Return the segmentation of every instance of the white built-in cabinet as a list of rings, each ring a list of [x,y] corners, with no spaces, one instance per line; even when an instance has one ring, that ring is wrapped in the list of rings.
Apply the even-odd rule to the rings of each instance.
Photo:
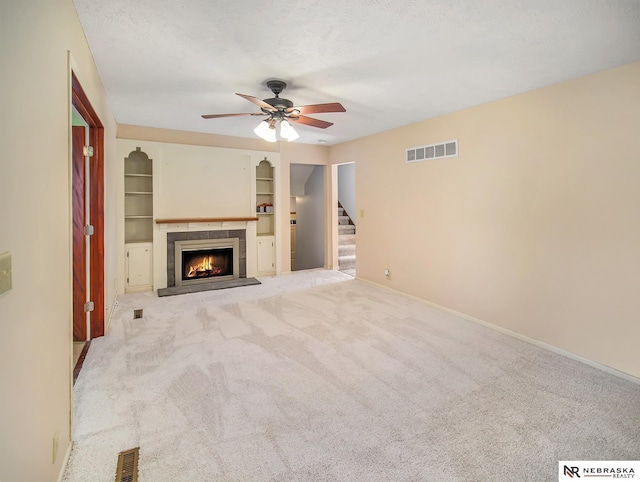
[[[270,161],[266,157],[256,166],[256,214],[258,218],[256,231],[257,233],[257,270],[259,275],[264,275],[275,274],[276,267],[275,266],[275,199],[274,168]]]
[[[153,220],[153,166],[152,161],[145,152],[138,147],[124,159],[124,213],[125,235],[126,275],[125,292],[152,290],[153,284],[152,256]]]
[[[257,268],[258,274],[264,275],[267,274],[273,274],[275,271],[275,240],[274,236],[259,236],[257,242],[257,258],[258,264]]]
[[[153,285],[152,276],[152,243],[134,243],[126,245],[126,282],[127,292],[142,291],[151,290]]]

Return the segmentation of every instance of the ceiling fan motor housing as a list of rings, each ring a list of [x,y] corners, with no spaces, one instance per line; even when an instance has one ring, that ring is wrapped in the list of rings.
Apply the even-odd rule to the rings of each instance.
[[[275,96],[274,98],[264,99],[264,102],[272,106],[280,112],[282,112],[287,109],[293,107],[293,102],[287,99],[279,97],[279,94],[285,89],[287,85],[284,81],[278,80],[270,80],[266,82],[267,87],[272,91]],[[267,113],[272,113],[264,109],[261,109]]]
[[[293,102],[287,99],[282,98],[278,97],[268,99],[264,99],[264,102],[271,105],[280,111],[293,107]]]

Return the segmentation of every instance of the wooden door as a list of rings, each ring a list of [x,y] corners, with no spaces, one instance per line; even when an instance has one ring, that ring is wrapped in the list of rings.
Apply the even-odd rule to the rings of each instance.
[[[85,143],[85,127],[79,126],[72,126],[72,214],[73,228],[72,233],[73,243],[73,341],[83,341],[87,340],[86,325],[86,316],[84,307],[87,297],[87,290],[86,239],[84,233],[86,210],[86,184],[85,161],[83,150]]]
[[[89,251],[90,265],[89,298],[94,304],[94,310],[90,314],[90,331],[89,335],[91,339],[104,335],[105,308],[104,303],[105,290],[104,283],[104,153],[104,129],[102,124],[78,80],[76,76],[72,71],[72,105],[89,126],[89,145],[94,146],[94,154],[91,160],[91,167],[88,174],[88,182],[91,198],[89,207],[91,224],[94,228],[94,235],[90,236]],[[77,150],[75,134],[73,138],[73,157],[75,160],[76,154],[84,159],[81,147],[86,141],[80,144],[80,134],[78,134]],[[83,331],[86,336],[86,326],[83,324]],[[74,340],[76,330],[74,321]],[[74,314],[76,302],[74,296]],[[74,215],[74,229],[76,219]],[[89,269],[85,264],[85,270]]]

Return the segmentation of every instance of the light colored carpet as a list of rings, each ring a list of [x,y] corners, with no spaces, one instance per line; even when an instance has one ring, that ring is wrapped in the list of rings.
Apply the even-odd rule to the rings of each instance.
[[[640,459],[640,386],[440,311],[412,299],[332,271],[314,271],[261,279],[263,285],[161,298],[149,293],[120,296],[109,335],[94,340],[74,389],[74,445],[64,481],[113,481],[118,451],[140,446],[140,481],[355,481],[414,481],[557,480],[557,460],[610,459]],[[132,320],[134,308],[144,308],[144,319]]]

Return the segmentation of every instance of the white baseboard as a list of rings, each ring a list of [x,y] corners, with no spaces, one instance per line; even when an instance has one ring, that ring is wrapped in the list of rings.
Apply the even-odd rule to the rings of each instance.
[[[71,440],[68,444],[68,445],[62,465],[57,479],[57,482],[62,482],[64,475],[70,456],[73,443]]]
[[[104,329],[104,333],[105,335],[108,333],[111,323],[114,311],[117,306],[118,302],[117,300],[118,296],[117,294],[114,298],[113,303],[109,311],[109,315],[107,318]]]
[[[437,309],[451,314],[502,333],[512,337],[558,354],[582,363],[631,382],[640,385],[640,379],[632,375],[565,350],[552,345],[488,322],[443,306],[422,298],[402,292],[378,283],[360,278],[356,279],[408,297]]]

